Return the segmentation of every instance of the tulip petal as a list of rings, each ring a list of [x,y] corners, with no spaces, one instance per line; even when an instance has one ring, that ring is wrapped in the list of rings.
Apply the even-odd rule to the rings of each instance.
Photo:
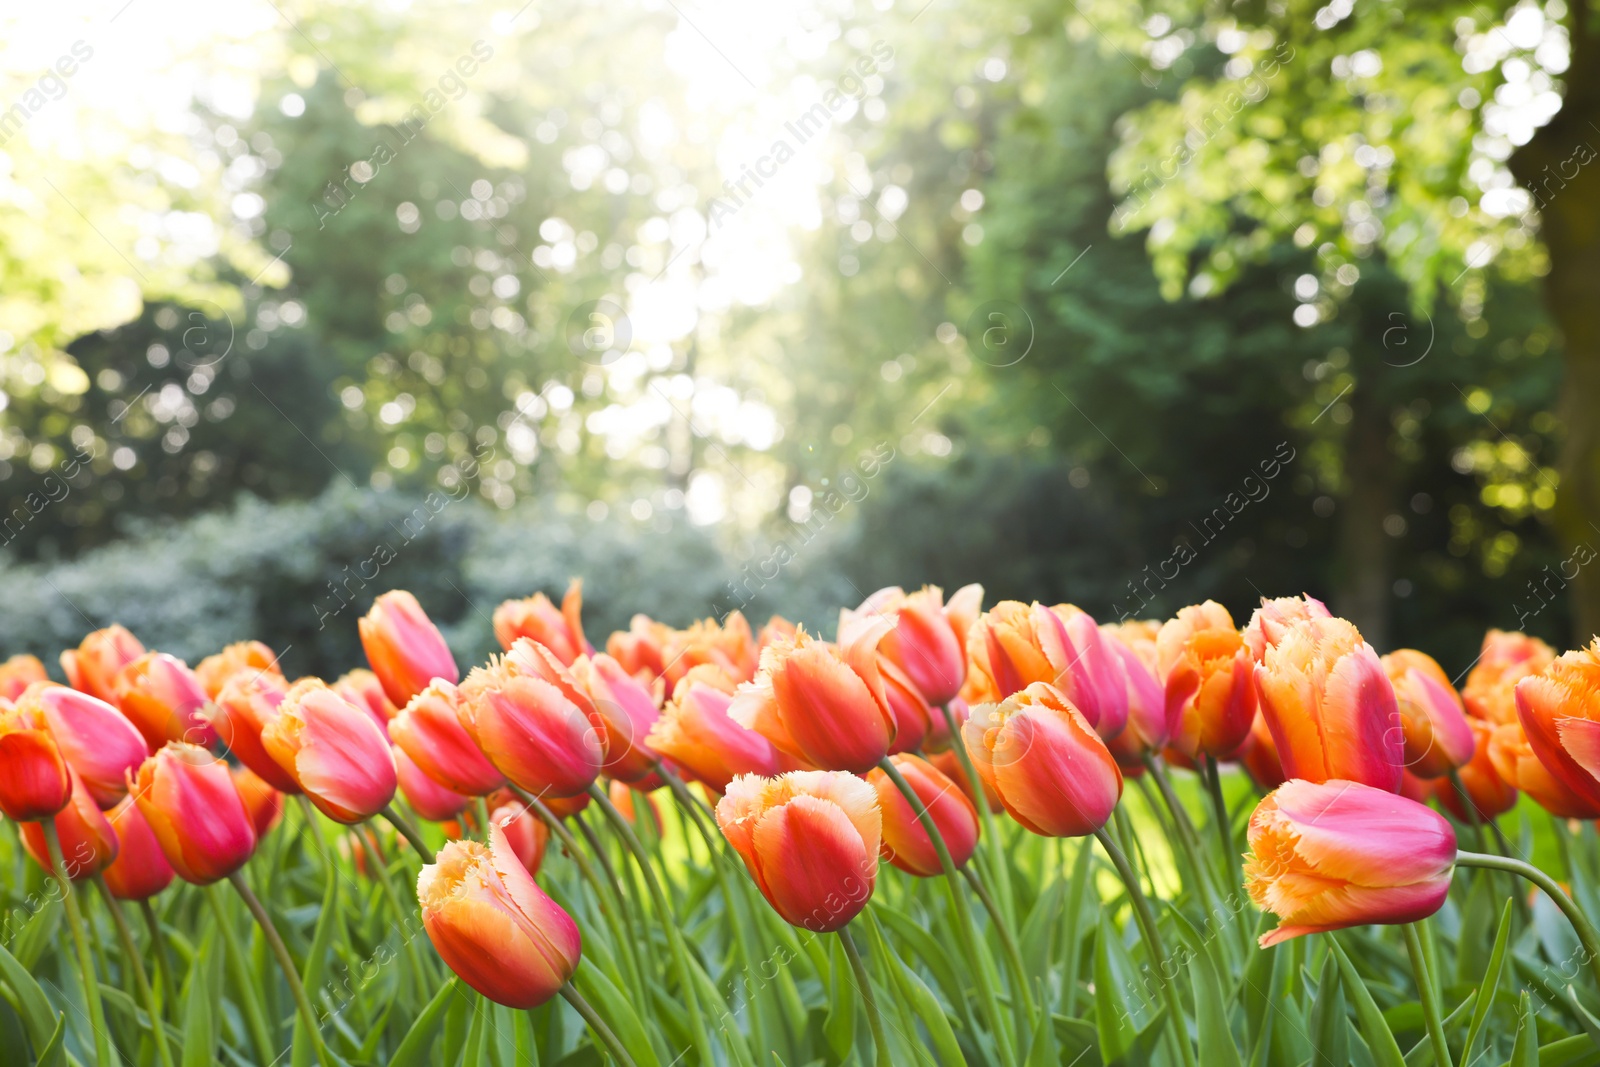
[[[1323,698],[1321,727],[1329,777],[1360,782],[1397,792],[1404,763],[1404,739],[1392,686],[1374,650],[1363,644],[1355,653],[1341,657],[1329,673]]]
[[[877,848],[868,851],[857,828],[843,808],[832,801],[801,794],[762,816],[752,835],[755,859],[752,869],[767,898],[786,921],[817,933],[841,929],[866,905],[876,881]]]
[[[1600,722],[1576,717],[1564,717],[1555,719],[1557,734],[1567,754],[1585,771],[1593,778],[1600,779]]]

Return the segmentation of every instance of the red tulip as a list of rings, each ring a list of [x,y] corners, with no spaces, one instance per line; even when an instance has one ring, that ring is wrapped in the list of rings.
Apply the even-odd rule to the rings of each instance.
[[[27,822],[53,816],[67,806],[72,797],[73,788],[69,767],[41,712],[5,704],[0,706],[0,811],[17,822]]]
[[[462,725],[459,716],[460,695],[456,685],[437,679],[415,697],[390,723],[389,734],[395,745],[405,753],[416,766],[439,786],[454,793],[469,796],[484,796],[504,787],[506,779],[483,754]]]
[[[381,729],[387,730],[389,724],[398,713],[400,709],[390,701],[376,675],[371,671],[356,667],[342,675],[332,683],[331,687],[348,702],[369,712]]]
[[[1402,649],[1382,657],[1382,663],[1393,685],[1403,737],[1406,768],[1421,779],[1438,778],[1466,764],[1472,757],[1474,749],[1473,733],[1468,725],[1461,700],[1444,671],[1433,658],[1417,650]]]
[[[77,649],[61,652],[60,661],[71,687],[110,703],[118,703],[114,680],[123,667],[145,654],[145,647],[128,631],[118,624],[87,634]]]
[[[942,589],[928,586],[909,595],[898,587],[885,588],[870,595],[852,615],[881,616],[892,620],[893,628],[880,643],[880,651],[900,669],[930,704],[942,706],[959,694],[966,675],[964,632],[960,639],[943,603]],[[962,605],[975,597],[981,603],[982,587],[970,585],[956,594]]]
[[[1172,745],[1194,760],[1204,754],[1216,759],[1231,754],[1245,741],[1256,713],[1257,686],[1253,682],[1251,652],[1224,607],[1213,600],[1181,609],[1176,617],[1164,624],[1157,640],[1158,674],[1165,679],[1168,719],[1172,726]]]
[[[265,672],[240,672],[226,682],[217,700],[212,722],[220,740],[234,756],[272,787],[284,793],[295,795],[301,792],[293,776],[277,764],[262,743],[262,731],[278,714],[278,710],[288,692],[288,683],[279,676]]]
[[[181,879],[204,886],[225,877],[242,867],[253,852],[257,839],[253,823],[226,764],[198,746],[173,741],[148,758],[139,769],[136,783],[130,781],[130,789],[170,865]]]
[[[443,637],[411,593],[395,589],[378,597],[367,615],[358,621],[359,634],[368,660],[390,701],[397,707],[403,707],[437,677],[453,683],[459,680],[459,671]]]
[[[1274,739],[1264,717],[1258,712],[1248,736],[1236,755],[1257,785],[1268,790],[1274,789],[1285,782],[1286,777]]]
[[[895,722],[894,739],[889,750],[891,754],[922,750],[934,717],[943,718],[943,711],[935,711],[910,679],[892,660],[880,655],[878,664],[888,705]]]
[[[1542,807],[1559,818],[1586,819],[1600,818],[1600,805],[1596,805],[1571,789],[1537,756],[1520,722],[1514,721],[1493,726],[1488,747],[1490,760],[1496,772],[1506,784],[1530,796]]]
[[[1471,815],[1452,781],[1438,778],[1430,784],[1432,793],[1451,812],[1464,822],[1485,822],[1512,809],[1518,800],[1518,790],[1504,780],[1496,770],[1488,749],[1496,727],[1484,720],[1471,718],[1467,720],[1474,739],[1474,753],[1471,759],[1460,767],[1458,775],[1476,813]]]
[[[265,724],[260,735],[263,747],[323,814],[336,821],[350,825],[374,816],[390,803],[397,787],[396,769],[388,740],[367,713],[346,701],[318,679],[308,678],[295,683],[286,694],[274,718]]]
[[[734,696],[718,685],[731,685],[717,669],[704,667],[684,678],[648,736],[648,744],[712,790],[722,794],[737,775],[748,774],[769,777],[789,768],[785,759],[764,736],[735,722],[727,713]]]
[[[118,853],[118,839],[111,825],[81,781],[75,774],[70,802],[52,818],[58,835],[65,868],[69,878],[75,881],[90,878],[110,865]],[[21,825],[21,834],[24,845],[30,856],[45,870],[53,872],[57,869],[50,859],[45,835],[40,822],[26,822]]]
[[[128,795],[106,815],[118,841],[117,857],[102,873],[111,895],[121,900],[145,900],[161,892],[171,883],[174,873],[156,837],[133,796]]]
[[[169,741],[186,741],[206,747],[216,739],[207,715],[209,699],[194,672],[181,660],[169,654],[150,652],[127,664],[117,675],[114,683],[117,705],[144,737],[152,754]]]
[[[1115,737],[1124,729],[1128,712],[1127,677],[1120,657],[1090,616],[1070,604],[1050,607],[1035,603],[1029,607],[1007,600],[983,615],[968,633],[968,654],[971,665],[967,696],[968,702],[997,702],[1039,681],[1060,689],[1103,738]]]
[[[32,683],[48,681],[48,676],[40,660],[34,656],[20,653],[0,664],[0,699],[15,701]]]
[[[284,806],[284,794],[251,770],[248,766],[230,768],[230,774],[251,821],[258,842],[265,838],[268,833],[281,819]]]
[[[76,690],[47,682],[31,686],[19,700],[19,706],[38,711],[49,728],[67,762],[78,775],[87,791],[102,809],[113,808],[126,794],[126,773],[139,767],[148,754],[144,738],[121,712],[105,702]]]
[[[1131,621],[1101,626],[1106,640],[1121,660],[1127,687],[1128,719],[1124,729],[1108,741],[1108,747],[1125,774],[1143,770],[1143,757],[1160,751],[1167,743],[1173,724],[1169,721],[1164,689],[1156,674],[1156,640],[1161,625],[1152,621]]]
[[[604,653],[591,656],[580,656],[571,665],[573,677],[590,699],[604,726],[605,756],[603,770],[607,775],[625,782],[640,782],[653,773],[657,755],[649,747],[647,737],[660,715],[657,699],[652,691],[631,675],[612,657]]]
[[[648,684],[663,676],[665,668],[665,647],[672,634],[672,629],[641,614],[632,617],[629,631],[613,633],[606,641],[606,650],[630,674]]]
[[[513,783],[534,795],[562,797],[582,793],[596,780],[604,760],[604,726],[587,696],[568,672],[541,647],[521,638],[504,658],[492,659],[488,668],[475,668],[460,688],[458,715],[462,727],[495,767]]]
[[[891,761],[922,802],[940,833],[955,865],[960,868],[970,859],[979,839],[978,813],[971,799],[948,777],[931,764],[916,756],[907,754],[892,756]],[[866,778],[876,792],[882,816],[883,857],[896,867],[914,876],[931,877],[944,873],[931,839],[922,826],[917,813],[882,769],[873,769]]]
[[[1292,625],[1300,621],[1332,618],[1331,614],[1322,601],[1307,595],[1297,597],[1285,597],[1273,599],[1262,598],[1261,605],[1253,614],[1243,633],[1243,640],[1257,664],[1264,662],[1266,652],[1277,644]]]
[[[1592,806],[1600,806],[1600,638],[1596,638],[1588,648],[1564,653],[1538,675],[1525,678],[1516,685],[1515,696],[1520,723],[1535,754],[1557,779]]]
[[[570,666],[581,656],[592,654],[593,650],[584,635],[581,622],[582,581],[575,579],[570,584],[559,611],[542,592],[521,600],[506,600],[495,609],[492,622],[495,634],[503,649],[509,650],[517,639],[526,637],[549,648],[563,665]]]
[[[958,755],[952,748],[929,755],[928,762],[954,783],[968,800],[974,804],[975,810],[978,799],[966,777]],[[999,813],[1005,810],[1004,805],[998,793],[979,775],[979,782],[988,808],[991,813]]]
[[[203,658],[194,671],[206,694],[215,701],[227,682],[234,676],[242,672],[254,673],[269,673],[283,679],[275,654],[262,641],[240,641],[229,645],[220,652]]]
[[[550,830],[543,820],[534,814],[519,800],[496,807],[490,814],[490,822],[502,828],[513,852],[530,875],[537,875],[548,844]]]
[[[456,817],[469,805],[471,797],[454,792],[441,785],[421,770],[402,748],[397,746],[393,752],[399,789],[412,809],[424,819],[434,822],[442,822]]]

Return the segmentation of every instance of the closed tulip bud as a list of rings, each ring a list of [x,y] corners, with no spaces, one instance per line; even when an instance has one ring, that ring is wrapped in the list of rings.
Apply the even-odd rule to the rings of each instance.
[[[70,802],[52,818],[58,835],[66,874],[74,881],[90,878],[110,865],[118,853],[118,840],[111,824],[78,778],[74,775]],[[21,825],[21,834],[24,845],[30,856],[47,871],[55,872],[55,865],[50,861],[45,834],[40,822],[26,822]]]
[[[262,641],[240,641],[229,645],[220,652],[203,658],[195,669],[195,674],[209,698],[216,700],[227,682],[239,673],[267,673],[283,678],[275,654]]]
[[[471,797],[451,791],[424,773],[402,748],[397,746],[393,752],[399,789],[412,809],[425,820],[439,822],[454,819],[471,803]]]
[[[460,693],[454,684],[437,679],[415,697],[390,723],[389,734],[394,743],[417,767],[440,787],[465,796],[485,796],[505,787],[506,779],[483,754],[462,725],[459,716]]]
[[[275,718],[289,687],[287,682],[275,673],[239,673],[227,681],[217,699],[212,721],[219,739],[237,759],[277,790],[295,796],[301,791],[293,776],[279,765],[266,750],[261,739],[263,728]]]
[[[962,792],[964,796],[976,806],[978,799],[973,787],[968,781],[958,755],[952,748],[927,756],[928,762],[953,782]],[[980,774],[978,783],[989,811],[996,814],[1005,810],[1000,797],[988,783],[983,781]]]
[[[149,652],[128,664],[115,677],[116,704],[144,737],[151,753],[170,741],[184,741],[205,747],[216,739],[207,714],[209,700],[195,673],[181,660],[166,653]]]
[[[149,753],[144,738],[120,711],[103,701],[73,689],[47,682],[33,685],[18,700],[18,706],[36,711],[49,728],[65,760],[75,772],[88,793],[103,810],[115,806],[126,794],[126,771],[137,769]]]
[[[1323,602],[1308,595],[1298,597],[1262,598],[1261,606],[1256,609],[1243,632],[1242,637],[1256,663],[1263,663],[1267,650],[1275,646],[1292,625],[1300,621],[1332,618],[1331,614]]]
[[[1088,836],[1106,824],[1122,793],[1122,774],[1106,746],[1082,714],[1059,691],[1046,683],[1035,683],[998,704],[975,706],[963,728],[963,737],[980,778],[997,793],[1010,815],[1034,834],[1057,837]]]
[[[543,820],[532,813],[525,805],[518,801],[499,806],[490,813],[490,821],[501,828],[514,854],[530,875],[537,875],[547,848],[550,832]]]
[[[230,768],[231,777],[250,818],[259,843],[282,818],[284,807],[284,794],[246,766]]]
[[[340,823],[353,824],[374,816],[392,801],[397,785],[396,769],[388,740],[366,712],[349,703],[318,679],[306,678],[292,686],[277,709],[277,715],[262,727],[262,746],[323,814]]]
[[[716,808],[716,819],[726,838],[743,860],[754,881],[779,916],[791,924],[817,933],[842,929],[868,904],[875,885],[882,832],[882,818],[873,786],[854,775],[836,771],[797,771],[769,779],[747,774],[732,781]]]
[[[832,770],[866,772],[888,753],[895,737],[896,724],[878,665],[877,645],[890,626],[882,619],[870,618],[842,632],[837,646],[818,642],[799,631],[793,641],[781,641],[762,651],[760,672],[755,681],[741,686],[728,712],[734,721],[763,735],[779,749],[814,766]]]
[[[1160,751],[1168,741],[1171,731],[1164,689],[1156,674],[1156,639],[1161,624],[1149,621],[1133,621],[1119,624],[1108,624],[1101,627],[1109,646],[1121,660],[1127,688],[1128,717],[1125,728],[1108,741],[1108,747],[1125,774],[1142,771],[1144,757]]]
[[[1489,756],[1495,771],[1506,784],[1526,794],[1547,811],[1560,818],[1579,819],[1600,819],[1600,808],[1572,790],[1558,778],[1536,754],[1520,722],[1513,721],[1493,726],[1489,742]]]
[[[933,717],[943,718],[943,711],[934,711],[909,677],[889,659],[880,655],[879,666],[886,699],[895,723],[894,739],[889,750],[891,754],[921,750],[924,745]]]
[[[1464,765],[1472,758],[1474,747],[1473,734],[1467,723],[1462,703],[1444,671],[1435,660],[1418,650],[1402,649],[1381,658],[1394,689],[1404,745],[1404,758],[1407,770],[1421,779],[1439,778]]]
[[[1281,925],[1259,939],[1263,948],[1302,935],[1370,924],[1398,924],[1422,920],[1440,909],[1448,893],[1457,850],[1455,833],[1445,819],[1427,807],[1389,791],[1350,781],[1331,780],[1321,784],[1292,779],[1261,801],[1248,824],[1250,851],[1244,866],[1247,891],[1258,906],[1278,916]]]
[[[1462,822],[1486,822],[1514,808],[1518,798],[1518,791],[1504,780],[1495,769],[1489,750],[1495,727],[1485,720],[1470,717],[1467,721],[1474,739],[1474,751],[1471,759],[1460,767],[1458,775],[1474,810],[1470,812],[1452,781],[1446,778],[1437,779],[1430,783],[1431,793]]]
[[[254,825],[226,764],[198,746],[172,741],[142,763],[135,781],[129,787],[168,861],[179,877],[193,884],[206,885],[221,879],[242,867],[254,850],[257,838]]]
[[[1525,678],[1515,687],[1515,699],[1521,725],[1534,752],[1555,777],[1589,804],[1600,806],[1600,637],[1586,649],[1565,652],[1538,675]]]
[[[563,665],[571,666],[576,659],[593,651],[583,632],[581,620],[582,584],[580,580],[572,580],[559,611],[542,592],[521,600],[506,600],[495,609],[492,622],[494,633],[502,648],[508,651],[519,638],[528,638],[548,648]]]
[[[756,642],[748,622],[740,612],[734,610],[720,622],[713,619],[701,620],[680,631],[667,630],[662,655],[666,695],[671,695],[677,683],[696,667],[708,665],[716,667],[737,682],[750,681],[755,675],[763,649]]]
[[[1046,606],[1008,601],[996,605],[968,631],[968,654],[972,669],[966,694],[969,703],[1000,701],[1036,682],[1048,683],[1061,690],[1103,738],[1114,737],[1124,729],[1128,711],[1127,679],[1120,657],[1090,616],[1071,605]]]
[[[417,883],[424,927],[444,962],[473,989],[494,1002],[517,1009],[533,1008],[551,999],[576,971],[581,951],[580,932],[570,916],[541,891],[513,849],[503,829],[491,822],[488,846],[472,841],[451,841],[439,852],[436,863],[424,866]]]
[[[1255,669],[1262,713],[1272,734],[1286,776],[1317,783],[1336,779],[1359,782],[1392,792],[1398,790],[1404,762],[1404,744],[1393,687],[1375,651],[1364,642],[1353,624],[1338,617],[1294,623]]]
[[[891,761],[922,802],[940,833],[956,868],[965,865],[975,849],[979,838],[978,812],[972,801],[954,781],[928,762],[913,754],[890,756]],[[922,826],[916,811],[882,769],[873,769],[866,778],[876,792],[882,818],[882,857],[901,870],[918,877],[932,877],[942,873],[942,866],[931,839]]]
[[[20,653],[0,664],[0,699],[15,701],[32,683],[48,681],[48,676],[40,660],[34,656]]]
[[[640,782],[652,775],[657,757],[646,738],[660,715],[657,699],[652,690],[626,672],[617,661],[606,653],[591,656],[581,656],[571,664],[573,677],[588,697],[604,725],[604,774],[625,782]]]
[[[0,704],[0,812],[20,823],[53,816],[67,806],[72,796],[71,772],[58,744],[39,710]]]
[[[965,680],[966,668],[965,646],[947,614],[940,587],[929,586],[909,595],[898,587],[885,588],[870,595],[851,616],[882,616],[892,621],[893,628],[880,643],[880,651],[903,672],[929,703],[942,706],[958,695]],[[956,595],[970,599],[973,594],[964,590]],[[981,587],[967,587],[974,590],[981,601]]]
[[[1461,694],[1468,713],[1496,724],[1517,721],[1518,713],[1515,691],[1521,679],[1542,673],[1556,659],[1554,650],[1543,641],[1521,633],[1491,629],[1485,634],[1479,657],[1469,673]]]
[[[582,793],[596,780],[604,760],[604,728],[588,697],[582,693],[572,676],[541,647],[521,638],[504,658],[492,659],[488,668],[475,668],[460,688],[457,707],[460,724],[493,765],[511,782],[534,795],[564,797]]]
[[[387,730],[389,724],[401,709],[390,701],[376,675],[371,671],[356,667],[342,675],[332,683],[331,688],[350,703],[369,712],[381,729]]]
[[[665,668],[665,646],[672,633],[672,629],[641,614],[635,614],[631,620],[629,631],[613,633],[606,641],[606,651],[630,674],[648,684],[663,677]]]
[[[158,894],[170,884],[175,875],[149,824],[140,810],[134,797],[127,795],[117,806],[107,813],[107,818],[115,832],[118,842],[116,858],[102,873],[107,887],[113,897],[124,900],[145,900]]]
[[[702,668],[684,679],[646,739],[651,748],[674,762],[695,779],[721,795],[735,777],[746,773],[769,778],[788,768],[782,756],[764,736],[737,723],[728,714],[733,698],[726,676],[713,668]]]
[[[122,668],[145,654],[146,649],[132,634],[120,625],[114,625],[87,634],[76,650],[61,652],[60,661],[71,687],[114,705],[117,701],[115,680]]]
[[[459,679],[459,671],[444,638],[412,594],[403,590],[394,590],[377,597],[368,614],[357,622],[360,638],[369,663],[390,701],[397,707],[403,707],[437,677],[455,684]]]
[[[1172,745],[1192,759],[1204,754],[1216,759],[1229,755],[1245,741],[1256,714],[1257,688],[1252,677],[1253,665],[1250,650],[1224,607],[1213,601],[1180,609],[1176,617],[1164,624],[1157,640],[1158,675],[1164,678]]]

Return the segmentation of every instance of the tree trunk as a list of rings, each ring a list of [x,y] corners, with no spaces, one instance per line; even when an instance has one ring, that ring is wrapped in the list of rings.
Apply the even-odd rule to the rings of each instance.
[[[1341,580],[1335,592],[1335,613],[1354,622],[1367,642],[1383,653],[1389,650],[1389,613],[1395,540],[1384,530],[1384,520],[1396,511],[1397,461],[1387,448],[1390,429],[1388,410],[1371,386],[1357,385],[1350,398],[1352,417],[1346,438],[1345,465],[1349,488],[1343,502],[1340,521]]]

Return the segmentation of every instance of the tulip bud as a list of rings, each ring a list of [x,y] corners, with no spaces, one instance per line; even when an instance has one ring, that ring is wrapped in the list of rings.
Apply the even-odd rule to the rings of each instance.
[[[301,792],[292,775],[277,764],[261,742],[263,728],[278,716],[278,709],[288,692],[288,683],[276,674],[241,672],[227,681],[218,697],[212,722],[219,739],[236,758],[275,789],[294,796]]]
[[[607,775],[625,782],[640,782],[652,774],[657,757],[646,740],[660,714],[656,698],[652,691],[626,672],[615,659],[604,653],[591,656],[581,656],[571,664],[573,677],[591,701],[604,726],[605,755],[603,769]]]
[[[130,789],[170,865],[181,879],[204,886],[225,877],[242,867],[253,852],[257,839],[253,823],[226,764],[198,746],[172,741],[142,763],[135,782],[130,780]]]
[[[665,646],[672,632],[670,628],[642,614],[635,614],[631,620],[629,631],[613,633],[606,641],[606,651],[630,674],[648,684],[664,676],[665,664]]]
[[[0,812],[20,823],[53,816],[67,806],[72,797],[73,789],[69,767],[41,712],[24,707],[0,706]]]
[[[1225,608],[1213,600],[1180,609],[1176,617],[1164,624],[1157,640],[1158,675],[1164,679],[1173,746],[1192,759],[1204,754],[1216,759],[1231,754],[1244,742],[1256,714],[1257,688],[1252,679],[1252,663],[1250,651]]]
[[[356,667],[342,675],[332,683],[331,688],[348,702],[368,712],[381,729],[387,731],[389,724],[401,710],[390,701],[376,675],[371,671]]]
[[[894,739],[888,751],[892,754],[921,750],[931,727],[931,722],[935,715],[943,718],[942,711],[935,712],[912,681],[892,660],[880,655],[878,664],[887,703],[895,722]]]
[[[246,766],[230,768],[230,774],[251,821],[259,843],[281,819],[284,807],[284,794]]]
[[[1089,835],[1106,824],[1122,793],[1122,775],[1108,749],[1081,713],[1059,691],[1045,683],[1035,683],[997,705],[976,705],[963,728],[963,737],[980,778],[998,794],[1007,811],[1029,831],[1045,836],[1072,837]]]
[[[727,714],[736,722],[765,736],[775,747],[817,767],[865,773],[887,754],[894,740],[896,725],[879,668],[876,646],[890,626],[885,620],[869,618],[841,633],[838,646],[818,642],[799,631],[793,641],[781,641],[762,651],[759,676],[740,688]]]
[[[581,948],[579,932],[571,917],[542,892],[514,851],[503,829],[491,821],[488,846],[472,841],[451,841],[439,852],[436,863],[424,866],[418,880],[418,897],[425,929],[444,962],[472,988],[496,1003],[519,1009],[536,1007],[553,997],[577,969]]]
[[[1493,726],[1488,747],[1490,760],[1496,772],[1506,784],[1528,795],[1543,808],[1558,818],[1585,819],[1600,818],[1600,808],[1572,790],[1540,760],[1520,722],[1514,721]]]
[[[979,834],[978,813],[973,803],[952,779],[916,755],[891,755],[890,760],[920,799],[939,831],[956,867],[964,866],[977,846]],[[882,816],[882,856],[899,869],[918,877],[934,877],[944,872],[930,837],[923,828],[916,811],[882,769],[873,769],[866,778],[876,792]]]
[[[34,656],[20,653],[0,664],[0,698],[15,701],[32,683],[48,681],[48,676],[40,660]]]
[[[490,815],[490,822],[502,829],[513,852],[530,875],[536,875],[542,865],[550,834],[549,828],[542,819],[534,814],[520,801],[515,800],[494,808]]]
[[[782,757],[766,738],[734,721],[728,713],[734,695],[719,686],[732,685],[717,669],[704,667],[684,679],[646,739],[651,748],[681,767],[688,774],[719,794],[725,792],[734,777],[745,774],[770,777],[785,769]]]
[[[349,703],[318,679],[306,678],[292,685],[273,717],[261,731],[262,746],[323,814],[337,822],[353,824],[374,816],[392,801],[397,785],[395,765],[388,740],[366,712]]]
[[[482,753],[462,725],[459,716],[460,695],[457,686],[437,678],[390,722],[389,734],[395,745],[425,774],[439,786],[453,793],[468,796],[484,796],[504,787],[506,779]]]
[[[1479,657],[1469,673],[1461,694],[1468,713],[1496,724],[1516,721],[1518,715],[1515,691],[1521,679],[1542,673],[1555,659],[1555,651],[1543,641],[1519,632],[1510,632],[1491,629],[1485,634]]]
[[[959,694],[966,675],[964,635],[960,638],[947,613],[940,587],[929,586],[908,595],[896,586],[880,590],[867,598],[852,616],[882,616],[893,621],[893,628],[880,643],[880,651],[903,672],[930,704],[942,706]],[[975,589],[981,600],[981,587]]]
[[[1143,757],[1157,752],[1167,744],[1172,725],[1168,720],[1164,689],[1156,674],[1156,640],[1161,625],[1152,621],[1131,621],[1119,624],[1106,624],[1101,627],[1108,645],[1121,660],[1127,688],[1128,719],[1124,729],[1108,741],[1108,747],[1124,773],[1143,771]]]
[[[73,784],[70,802],[52,818],[59,838],[63,861],[68,877],[75,881],[89,878],[105,869],[118,855],[118,840],[111,824],[77,776],[72,774]],[[29,855],[46,871],[55,872],[55,866],[50,860],[46,838],[40,822],[26,822],[20,825],[22,841]]]
[[[1600,806],[1600,637],[1586,649],[1565,652],[1538,675],[1525,678],[1516,684],[1515,697],[1519,720],[1535,754],[1556,778],[1591,806]]]
[[[102,873],[107,887],[113,897],[124,900],[145,900],[159,893],[169,885],[174,877],[174,872],[134,797],[129,795],[106,814],[118,842],[116,858]]]
[[[122,668],[145,654],[145,648],[132,634],[120,625],[114,625],[87,634],[76,650],[61,652],[60,661],[71,687],[110,703],[118,703],[114,680]]]
[[[575,579],[570,584],[559,611],[542,592],[521,600],[506,600],[495,609],[492,622],[495,635],[502,648],[509,651],[517,639],[526,637],[548,648],[564,666],[571,666],[576,659],[593,651],[583,632],[581,620],[582,581]]]
[[[1475,811],[1470,813],[1453,782],[1444,777],[1430,783],[1431,793],[1462,822],[1486,822],[1514,808],[1518,798],[1518,791],[1504,780],[1495,769],[1489,750],[1495,727],[1485,720],[1470,717],[1467,721],[1474,739],[1474,751],[1471,759],[1460,767],[1458,776]]]
[[[145,740],[131,722],[116,708],[87,694],[45,681],[32,686],[20,697],[17,705],[37,712],[48,727],[68,765],[74,770],[89,794],[102,809],[113,808],[126,794],[126,771],[137,769],[148,754]]]
[[[774,613],[757,634],[757,640],[758,651],[779,640],[786,639],[792,639],[798,631],[798,625]]]
[[[368,661],[390,701],[397,707],[403,707],[436,677],[454,683],[459,680],[459,671],[443,637],[412,594],[403,590],[395,590],[378,596],[368,614],[358,621],[359,633]]]
[[[927,756],[928,762],[954,783],[968,800],[974,804],[975,811],[978,800],[973,788],[966,776],[958,755],[952,748]],[[1005,810],[1000,797],[988,783],[983,781],[980,774],[978,782],[984,797],[984,801],[991,813],[999,813]]]
[[[451,791],[424,773],[402,748],[396,746],[393,752],[399,789],[412,809],[423,819],[434,822],[442,822],[456,818],[471,802],[471,797]]]
[[[179,658],[163,653],[150,652],[129,663],[117,674],[114,685],[118,707],[144,737],[152,754],[168,741],[185,741],[206,747],[216,739],[207,715],[208,697],[193,671]]]
[[[588,697],[582,693],[572,676],[541,647],[521,638],[504,658],[491,659],[488,668],[475,668],[459,689],[458,719],[468,735],[501,773],[514,784],[534,795],[562,797],[583,793],[597,778],[604,759],[604,728]]]
[[[972,669],[966,695],[969,703],[1000,701],[1036,682],[1051,684],[1063,693],[1104,739],[1114,737],[1124,729],[1128,710],[1127,678],[1120,658],[1090,616],[1070,604],[1048,608],[1035,602],[1030,608],[1012,600],[998,604],[982,616],[968,634],[968,653]]]
[[[1283,784],[1286,778],[1276,744],[1264,717],[1258,712],[1246,740],[1234,756],[1244,766],[1256,785],[1265,790],[1272,790]]]
[[[1393,688],[1373,648],[1364,642],[1353,624],[1337,617],[1293,623],[1255,670],[1262,714],[1273,736],[1286,776],[1316,783],[1336,779],[1359,782],[1393,792],[1398,789],[1404,762],[1404,742]]]
[[[1251,849],[1244,866],[1247,891],[1258,906],[1279,916],[1280,926],[1259,938],[1263,948],[1300,935],[1369,924],[1398,924],[1422,920],[1439,910],[1448,894],[1456,853],[1456,837],[1448,822],[1429,808],[1388,791],[1351,781],[1331,780],[1321,784],[1291,779],[1261,801],[1250,820],[1248,834]]]
[[[1402,649],[1382,657],[1382,663],[1393,685],[1403,737],[1405,768],[1421,779],[1439,778],[1464,765],[1472,758],[1474,744],[1461,701],[1444,671],[1435,660],[1418,650]]]
[[[235,675],[244,672],[252,674],[269,673],[282,679],[282,674],[275,655],[262,641],[240,641],[229,645],[220,652],[203,658],[194,671],[208,698],[216,700],[227,682]]]
[[[768,779],[749,774],[733,779],[716,809],[717,821],[728,841],[744,861],[754,881],[779,916],[791,924],[815,932],[839,931],[867,905],[875,885],[883,821],[872,785],[851,774],[835,771],[797,771]]]
[[[1266,652],[1277,644],[1292,625],[1300,621],[1332,618],[1331,614],[1322,601],[1307,595],[1298,597],[1262,598],[1261,606],[1255,610],[1242,635],[1245,645],[1249,648],[1254,662],[1258,664],[1264,662]]]

